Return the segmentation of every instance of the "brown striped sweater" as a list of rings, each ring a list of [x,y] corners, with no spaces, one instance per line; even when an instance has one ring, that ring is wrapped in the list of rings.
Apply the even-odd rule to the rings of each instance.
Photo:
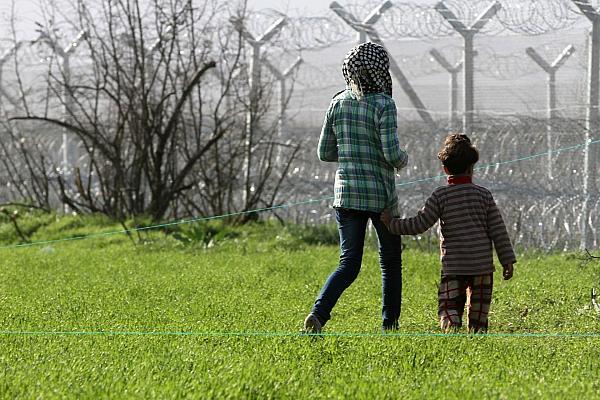
[[[503,219],[490,191],[483,187],[471,183],[470,176],[450,176],[448,185],[435,189],[416,216],[411,218],[393,218],[388,227],[391,233],[401,235],[413,235],[423,233],[440,220],[440,247],[442,267],[442,275],[479,275],[494,272],[492,242],[502,266],[515,263],[516,259]]]

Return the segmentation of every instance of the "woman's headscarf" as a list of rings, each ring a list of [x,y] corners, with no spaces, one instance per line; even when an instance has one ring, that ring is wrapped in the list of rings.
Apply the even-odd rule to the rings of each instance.
[[[367,42],[359,45],[351,49],[345,58],[342,67],[343,76],[347,84],[359,100],[367,93],[384,93],[392,96],[392,82],[389,70],[389,59],[388,54],[384,47],[375,43]]]

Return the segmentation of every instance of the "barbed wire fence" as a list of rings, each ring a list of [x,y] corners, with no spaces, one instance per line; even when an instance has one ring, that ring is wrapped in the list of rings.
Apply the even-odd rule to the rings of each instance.
[[[252,36],[265,32],[283,17],[286,22],[264,47],[257,61],[268,71],[285,71],[294,84],[288,108],[279,107],[271,112],[279,124],[283,139],[292,141],[299,136],[310,137],[303,154],[289,173],[290,194],[284,200],[297,201],[307,197],[322,198],[332,193],[335,166],[316,161],[315,146],[328,98],[343,88],[340,66],[343,54],[359,40],[379,41],[388,47],[397,69],[394,75],[402,90],[395,92],[399,110],[401,143],[411,155],[411,165],[398,180],[410,180],[437,175],[440,170],[434,155],[445,132],[466,127],[458,121],[457,115],[464,116],[466,109],[457,103],[466,96],[462,72],[450,83],[450,74],[435,52],[456,68],[466,62],[456,25],[459,20],[467,30],[480,19],[472,60],[474,79],[472,90],[470,131],[482,153],[482,163],[492,163],[525,155],[549,151],[547,157],[505,167],[492,167],[478,172],[478,179],[499,194],[516,244],[550,250],[598,246],[598,199],[593,168],[597,160],[591,145],[581,152],[586,157],[574,157],[569,153],[552,154],[553,150],[583,143],[597,137],[593,124],[597,102],[588,98],[591,40],[589,21],[597,20],[599,1],[569,0],[471,0],[445,0],[436,6],[399,2],[366,1],[359,3],[333,3],[327,15],[294,17],[271,10],[256,12],[243,23]],[[403,212],[410,214],[439,182],[426,182],[399,188]],[[39,69],[57,55],[27,43],[20,43],[18,51],[23,68]],[[300,222],[316,223],[331,220],[325,202],[319,207],[303,207],[286,211],[286,216]],[[0,106],[6,113],[20,106],[10,74],[0,73]],[[544,70],[525,51],[531,46],[540,59],[553,61],[567,46],[572,46],[568,56],[561,60],[555,83],[548,83]],[[512,38],[525,39],[533,45],[502,45]],[[66,149],[66,141],[54,138],[52,146]],[[440,4],[452,12],[445,17],[440,11]],[[494,5],[494,16],[481,14]],[[282,82],[281,101],[287,87]],[[295,60],[302,60],[301,66],[294,65]],[[526,80],[526,89],[518,86]],[[0,63],[1,72],[8,66]],[[440,93],[448,93],[441,101]]]

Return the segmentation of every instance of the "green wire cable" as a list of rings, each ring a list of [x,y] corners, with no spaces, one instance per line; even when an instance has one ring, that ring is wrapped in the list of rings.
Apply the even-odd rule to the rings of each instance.
[[[482,334],[452,333],[448,334],[442,333],[350,333],[338,332],[315,334],[294,333],[286,332],[197,332],[139,331],[17,331],[5,330],[0,331],[0,335],[21,336],[139,336],[179,336],[202,337],[261,337],[265,338],[280,337],[329,337],[352,338],[392,338],[396,337],[415,338],[430,338],[435,337],[454,338],[458,337],[495,338],[508,338],[512,337],[529,338],[590,338],[595,339],[600,338],[600,333],[490,333]],[[78,240],[152,229],[201,221],[224,218],[251,213],[268,211],[329,200],[333,197],[320,198],[254,210],[209,217],[196,218],[182,221],[178,221],[126,230],[108,232],[61,239],[35,242],[31,243],[0,247],[0,249],[4,249],[33,246],[37,245]],[[577,150],[592,144],[600,143],[600,140],[594,140],[587,143],[562,148],[549,152],[539,153],[510,160],[490,164],[476,168],[476,170],[519,162],[546,156],[550,153],[558,153]],[[444,178],[444,174],[435,176],[401,183],[396,186],[406,186],[414,184]]]
[[[125,234],[148,230],[158,229],[173,226],[198,222],[221,219],[254,213],[258,213],[282,209],[290,208],[302,205],[317,203],[333,199],[333,195],[321,198],[289,203],[246,211],[237,212],[214,216],[193,218],[179,221],[175,221],[135,228],[104,232],[59,239],[38,241],[34,242],[11,245],[0,246],[0,250],[21,248],[52,244],[111,236],[119,234]],[[543,152],[517,158],[510,160],[491,163],[474,169],[478,170],[521,162],[542,157],[551,154],[557,154],[565,152],[570,152],[585,148],[591,145],[600,143],[600,139],[596,139],[581,144],[569,146],[550,151]],[[444,178],[445,174],[438,175],[404,182],[397,184],[396,187],[403,187],[436,180]]]
[[[529,338],[600,338],[600,333],[480,333],[476,334],[464,333],[437,333],[429,332],[397,333],[371,333],[349,332],[338,332],[313,334],[286,332],[198,332],[154,331],[29,331],[5,330],[0,331],[0,335],[13,336],[177,336],[200,337],[249,337],[266,338],[281,337],[285,338],[308,337],[362,338],[431,338],[435,337],[454,338],[468,337],[473,338],[508,338],[512,337]]]

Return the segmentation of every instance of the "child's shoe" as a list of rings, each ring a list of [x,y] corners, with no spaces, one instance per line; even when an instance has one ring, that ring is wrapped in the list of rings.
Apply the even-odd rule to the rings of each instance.
[[[304,322],[304,329],[305,333],[313,334],[317,334],[321,333],[322,328],[322,324],[318,318],[314,313],[310,313],[306,318]]]

